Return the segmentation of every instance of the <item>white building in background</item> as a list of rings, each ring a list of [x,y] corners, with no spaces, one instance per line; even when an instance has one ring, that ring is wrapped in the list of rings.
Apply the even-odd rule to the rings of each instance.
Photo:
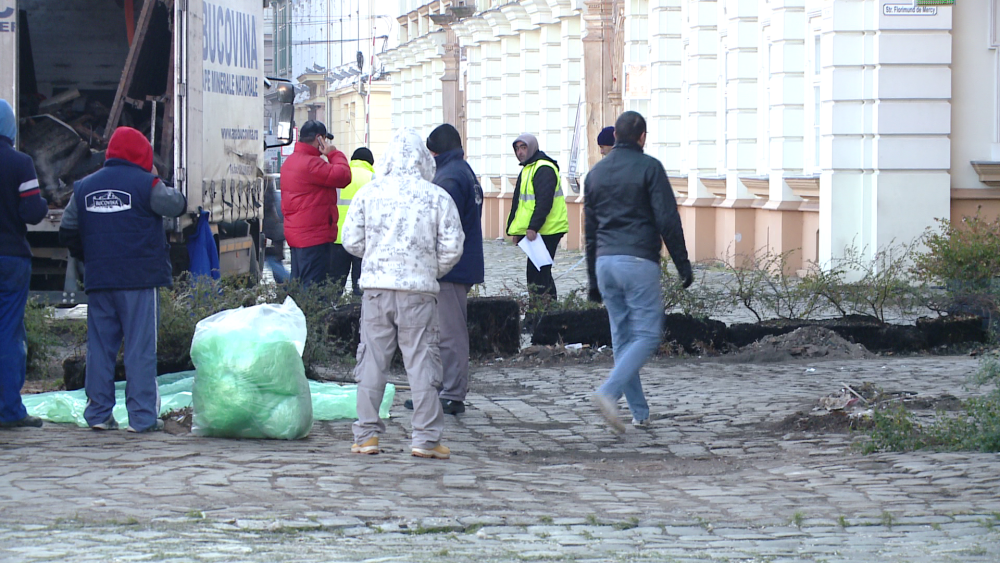
[[[274,0],[270,3],[275,23],[276,71],[284,78],[294,79],[312,69],[330,69],[356,61],[358,52],[362,53],[365,67],[370,65],[372,52],[378,53],[397,44],[398,33],[392,3],[385,0]]]
[[[369,89],[368,80],[374,66],[373,82],[384,80],[382,65],[374,56],[398,45],[399,37],[394,4],[386,0],[271,0],[268,21],[273,22],[268,34],[273,40],[273,76],[296,82],[295,121],[300,125],[308,119],[317,119],[325,123],[329,131],[337,135],[335,142],[339,148],[348,149],[368,143],[383,142],[387,120],[369,114],[385,107],[383,85],[375,84]],[[349,112],[342,107],[345,98],[353,101]],[[367,94],[370,89],[379,93],[372,101]]]
[[[1000,213],[1000,0],[936,0],[834,0],[442,0],[431,2],[399,0],[399,46],[382,57],[393,78],[393,124],[417,127],[424,133],[448,118],[465,131],[468,159],[489,191],[484,222],[487,236],[499,237],[518,167],[510,143],[523,130],[537,134],[542,150],[557,158],[567,181],[571,162],[581,174],[599,158],[593,140],[625,108],[645,115],[649,129],[646,151],[662,161],[677,192],[690,253],[697,259],[729,258],[762,250],[792,253],[793,269],[827,262],[852,245],[871,254],[892,244],[912,241],[939,218],[956,219],[981,207],[990,217]],[[580,245],[580,197],[576,197],[571,235],[564,239],[571,248]],[[574,139],[583,143],[582,158],[572,159]]]

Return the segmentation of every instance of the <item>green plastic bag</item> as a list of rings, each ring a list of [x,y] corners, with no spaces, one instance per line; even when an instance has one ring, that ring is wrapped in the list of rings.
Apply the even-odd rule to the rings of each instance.
[[[88,426],[83,416],[87,401],[84,389],[22,395],[28,414],[53,423],[70,423],[84,428]],[[309,381],[314,420],[345,420],[356,419],[356,385],[347,385]],[[157,379],[161,398],[160,416],[192,405],[192,389],[195,371],[160,375]],[[113,414],[123,428],[128,425],[128,417],[125,405],[124,382],[116,382],[116,406]],[[380,408],[380,417],[387,420],[390,416],[390,408],[394,400],[395,388],[393,384],[387,384]]]
[[[84,388],[72,391],[59,391],[35,394],[22,395],[22,400],[29,415],[36,416],[50,422],[61,423],[71,423],[84,428],[88,427],[84,414],[87,402],[86,394]],[[161,375],[157,379],[161,400],[159,415],[161,416],[169,412],[191,406],[191,389],[194,372],[189,371]],[[126,381],[115,382],[115,397],[116,403],[112,414],[122,428],[128,427],[129,421],[126,405],[125,387]]]
[[[193,413],[192,431],[195,435],[238,438],[300,439],[308,435],[313,423],[312,400],[301,357],[306,337],[306,319],[292,298],[288,297],[282,305],[268,304],[223,311],[204,319],[197,324],[191,347],[191,357],[197,371],[192,389]]]

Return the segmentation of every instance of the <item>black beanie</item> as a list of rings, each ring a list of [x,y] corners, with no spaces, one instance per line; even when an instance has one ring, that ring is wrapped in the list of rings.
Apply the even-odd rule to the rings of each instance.
[[[351,157],[351,160],[360,160],[365,161],[374,166],[374,160],[372,152],[368,148],[364,147],[360,147],[354,151]]]
[[[445,123],[435,128],[428,137],[426,144],[428,150],[437,154],[442,154],[451,150],[462,148],[462,143],[460,135],[456,128],[449,124]]]

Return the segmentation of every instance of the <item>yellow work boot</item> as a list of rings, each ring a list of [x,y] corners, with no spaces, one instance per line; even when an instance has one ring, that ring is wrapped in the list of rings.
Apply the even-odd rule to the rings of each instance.
[[[378,447],[379,441],[378,435],[369,439],[360,445],[354,443],[351,448],[352,453],[375,455],[380,453],[379,446]]]
[[[450,449],[442,444],[438,444],[435,448],[420,448],[414,447],[411,449],[412,455],[416,457],[438,459],[450,459]]]

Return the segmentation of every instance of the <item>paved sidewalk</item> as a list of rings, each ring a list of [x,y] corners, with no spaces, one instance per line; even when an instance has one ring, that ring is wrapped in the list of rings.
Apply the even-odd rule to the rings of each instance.
[[[781,434],[773,425],[846,383],[875,382],[887,390],[909,390],[925,396],[964,395],[963,384],[978,362],[966,357],[919,357],[860,361],[747,365],[694,360],[659,362],[645,370],[644,383],[655,420],[651,430],[629,429],[623,438],[610,434],[589,402],[589,394],[605,376],[608,365],[570,365],[542,368],[480,367],[475,373],[467,413],[447,418],[446,441],[455,454],[448,462],[411,458],[408,447],[409,412],[400,406],[409,393],[399,392],[380,456],[350,455],[350,421],[317,423],[308,439],[293,442],[207,439],[158,433],[97,432],[60,425],[0,432],[0,561],[236,561],[247,562],[414,561],[794,561],[919,562],[1000,561],[1000,458],[997,454],[927,452],[863,456],[850,450],[848,434]]]

